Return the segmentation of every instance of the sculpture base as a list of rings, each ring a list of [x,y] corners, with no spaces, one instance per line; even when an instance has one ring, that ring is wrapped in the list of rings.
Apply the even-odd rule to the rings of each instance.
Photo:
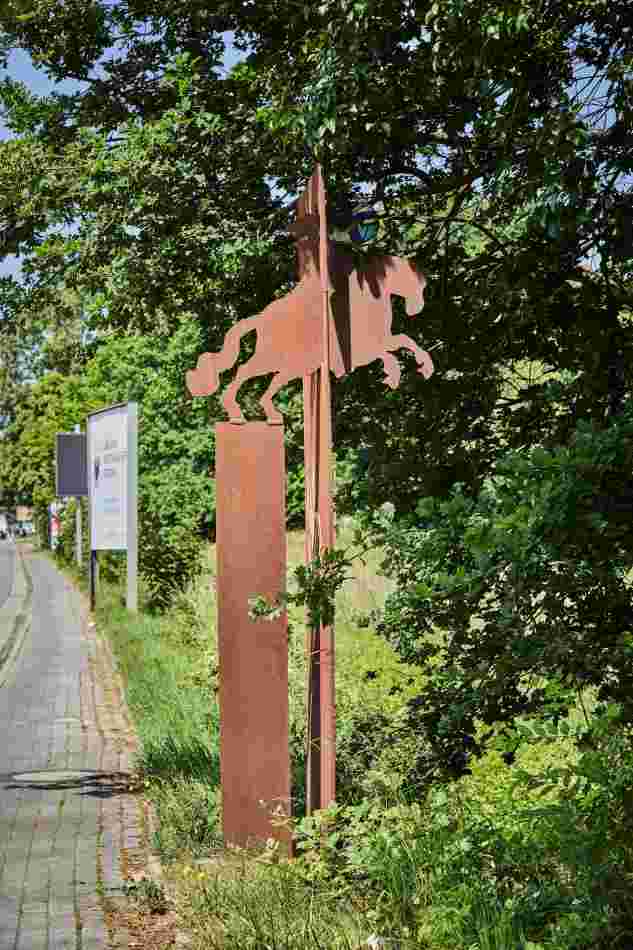
[[[283,427],[254,422],[238,425],[222,423],[216,425],[216,524],[220,726],[220,752],[224,841],[246,847],[274,837],[290,848],[291,836],[287,829],[272,826],[269,811],[278,806],[286,816],[290,814],[290,773],[288,711],[288,639],[286,615],[274,620],[250,620],[248,598],[261,594],[273,600],[286,586],[285,459]]]

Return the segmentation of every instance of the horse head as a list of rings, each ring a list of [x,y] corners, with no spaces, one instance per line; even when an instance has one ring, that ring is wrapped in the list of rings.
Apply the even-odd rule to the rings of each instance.
[[[424,308],[424,292],[426,285],[426,279],[423,274],[414,263],[402,258],[391,258],[393,268],[388,271],[388,280],[387,285],[390,293],[403,297],[405,301],[405,308],[408,316],[415,316]]]
[[[364,293],[376,299],[388,298],[392,295],[403,297],[405,301],[406,312],[408,316],[415,316],[424,308],[424,291],[426,284],[426,279],[415,263],[403,258],[387,256],[375,256],[367,260],[357,275],[359,285],[364,288]]]

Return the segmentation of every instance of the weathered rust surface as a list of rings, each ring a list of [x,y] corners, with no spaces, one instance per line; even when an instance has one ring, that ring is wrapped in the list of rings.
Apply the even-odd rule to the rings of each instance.
[[[405,298],[407,314],[414,317],[424,306],[425,278],[416,265],[399,257],[374,256],[357,266],[353,257],[328,241],[326,195],[321,170],[318,166],[296,206],[296,221],[291,229],[297,240],[299,283],[289,295],[270,304],[261,314],[242,320],[227,333],[221,352],[202,354],[195,369],[187,373],[187,384],[192,395],[210,395],[220,387],[220,373],[230,369],[238,359],[241,338],[253,329],[258,333],[255,353],[237,372],[221,399],[232,423],[245,423],[237,398],[241,385],[251,378],[273,373],[272,381],[260,401],[269,426],[278,426],[284,421],[271,400],[280,389],[295,378],[303,377],[306,492],[306,560],[334,546],[335,537],[330,486],[332,443],[331,371],[338,378],[379,358],[383,363],[386,385],[397,388],[402,370],[395,354],[400,348],[413,352],[420,372],[427,378],[434,372],[431,356],[406,334],[392,334],[392,295]],[[309,632],[306,646],[311,658],[308,680],[308,728],[307,795],[308,811],[328,805],[335,797],[334,629],[323,628]],[[243,594],[238,585],[223,593],[222,585],[230,582],[218,576],[219,598],[235,598],[235,617],[251,593],[266,593],[269,589],[259,581]],[[238,481],[238,460],[230,477],[217,467],[218,502]],[[282,489],[286,481],[262,459],[259,481]],[[264,524],[273,490],[263,491],[260,515],[249,508],[248,519]],[[248,443],[245,436],[242,464],[263,444],[259,436]],[[229,505],[222,542],[218,523],[218,556],[234,529],[228,519]],[[244,519],[239,521],[238,508],[233,509],[236,529],[242,538]],[[237,734],[223,726],[227,747],[233,736],[238,749]],[[225,555],[238,564],[240,543]],[[281,582],[269,588],[271,596],[281,589]],[[232,675],[238,676],[240,668],[236,658]],[[270,549],[282,547],[278,537]],[[232,817],[237,828],[239,808]]]
[[[377,359],[383,362],[387,386],[397,388],[401,369],[394,352],[403,347],[413,353],[421,373],[428,378],[434,370],[430,355],[407,335],[391,333],[393,295],[405,297],[407,314],[414,317],[424,306],[425,278],[415,265],[402,258],[386,256],[370,257],[361,269],[355,269],[352,256],[329,245],[329,278],[332,318],[330,322],[329,347],[324,346],[323,313],[323,292],[319,267],[319,243],[311,238],[299,238],[300,282],[286,297],[273,302],[260,314],[240,321],[227,332],[221,352],[202,354],[195,369],[187,373],[187,384],[192,395],[210,395],[219,388],[219,373],[231,368],[237,360],[241,339],[248,331],[257,330],[257,343],[254,355],[239,368],[221,399],[231,421],[244,421],[237,399],[239,388],[249,379],[270,373],[275,374],[261,401],[268,423],[281,424],[282,418],[271,402],[274,395],[290,381],[319,371],[327,359],[333,373],[338,378]]]
[[[273,837],[288,843],[289,837],[285,831],[273,828],[260,800],[283,806],[284,814],[290,814],[290,772],[288,726],[288,663],[287,616],[274,620],[250,620],[248,598],[258,594],[273,598],[286,587],[285,478],[283,429],[258,422],[241,426],[224,423],[216,424],[217,546],[217,575],[220,700],[220,746],[223,811],[223,832],[225,841],[245,846],[249,840]]]
[[[322,170],[318,164],[316,171],[319,226],[319,253],[322,308],[322,362],[319,374],[318,409],[317,495],[320,552],[334,549],[335,537],[331,482],[333,438],[332,434],[331,359],[339,357],[338,366],[344,366],[341,350],[336,345],[331,316],[331,264],[327,231],[327,202]],[[319,641],[320,713],[320,792],[321,808],[327,807],[336,800],[335,674],[334,626],[321,625]]]
[[[308,628],[306,632],[307,676],[306,689],[307,734],[306,775],[306,810],[309,815],[321,806],[321,694],[320,671],[320,628]],[[318,439],[319,371],[303,378],[305,502],[305,560],[307,564],[319,553],[319,532],[317,500],[318,465],[317,461]]]

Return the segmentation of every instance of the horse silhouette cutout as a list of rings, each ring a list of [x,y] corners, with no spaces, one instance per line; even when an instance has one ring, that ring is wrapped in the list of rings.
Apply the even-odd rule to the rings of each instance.
[[[221,352],[201,354],[195,369],[186,373],[188,389],[193,396],[211,395],[218,390],[220,373],[232,367],[238,359],[241,337],[253,330],[257,330],[257,344],[254,355],[240,367],[221,400],[231,423],[246,422],[237,400],[238,391],[246,380],[271,373],[275,374],[260,403],[269,424],[281,424],[284,419],[271,400],[291,380],[314,373],[323,363],[322,299],[316,243],[302,241],[303,251],[302,277],[295,289],[283,298],[274,301],[259,314],[239,321],[226,335]],[[404,297],[408,316],[416,316],[424,306],[425,278],[414,264],[400,257],[376,256],[356,267],[352,256],[330,245],[331,312],[330,331],[330,364],[335,376],[340,378],[358,367],[379,359],[383,362],[387,385],[395,389],[400,382],[401,368],[394,352],[403,347],[413,353],[420,372],[428,379],[434,370],[430,355],[404,334],[392,335],[392,295]]]

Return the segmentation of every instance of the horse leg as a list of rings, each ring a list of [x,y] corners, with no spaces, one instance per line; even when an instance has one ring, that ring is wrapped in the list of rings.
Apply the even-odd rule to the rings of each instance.
[[[283,415],[273,406],[272,399],[275,394],[293,378],[279,371],[273,378],[268,388],[262,397],[260,403],[265,412],[268,423],[276,425],[283,424]]]
[[[241,409],[237,401],[237,394],[243,382],[254,375],[252,370],[248,370],[250,361],[240,366],[233,380],[226,390],[221,401],[229,417],[229,422],[240,423],[246,423]]]
[[[401,373],[401,368],[399,363],[395,356],[391,353],[385,352],[382,357],[383,366],[385,371],[386,378],[385,382],[391,389],[396,389],[400,381]]]
[[[418,367],[418,372],[422,373],[427,380],[432,375],[434,368],[430,354],[421,348],[417,343],[407,336],[403,334],[390,336],[386,342],[386,350],[393,351],[400,348],[406,349],[414,354]]]

